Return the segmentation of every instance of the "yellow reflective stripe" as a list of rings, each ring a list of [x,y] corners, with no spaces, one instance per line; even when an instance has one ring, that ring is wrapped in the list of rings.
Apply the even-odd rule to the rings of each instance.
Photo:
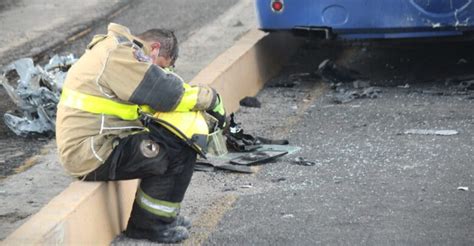
[[[139,107],[141,111],[142,111],[151,115],[155,114],[156,112],[155,110],[148,105],[140,105]]]
[[[138,105],[132,105],[119,103],[109,99],[85,94],[72,90],[65,88],[63,88],[60,101],[60,104],[66,106],[88,112],[90,113],[99,114],[113,115],[125,120],[134,120],[138,119]]]
[[[198,100],[199,88],[200,87],[194,87],[189,85],[183,82],[183,86],[185,90],[180,102],[174,111],[191,111],[195,107]]]
[[[137,192],[136,199],[137,204],[142,208],[155,215],[169,218],[176,217],[179,211],[180,207],[180,203],[176,203],[160,200],[153,198],[148,195],[139,187]]]

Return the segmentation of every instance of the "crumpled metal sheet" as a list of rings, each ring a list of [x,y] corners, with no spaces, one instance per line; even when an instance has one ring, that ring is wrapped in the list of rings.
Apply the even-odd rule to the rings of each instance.
[[[31,58],[23,58],[15,61],[5,67],[0,76],[0,81],[2,85],[11,99],[16,105],[18,109],[9,111],[4,114],[4,121],[7,126],[11,130],[18,136],[29,136],[38,134],[43,135],[52,135],[55,130],[55,126],[56,110],[62,88],[67,72],[71,65],[78,60],[71,54],[66,56],[62,56],[56,55],[51,58],[48,64],[43,67],[35,65]]]

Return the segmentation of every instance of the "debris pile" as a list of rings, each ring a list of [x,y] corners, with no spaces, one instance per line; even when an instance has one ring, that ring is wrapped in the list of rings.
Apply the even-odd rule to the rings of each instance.
[[[49,63],[43,67],[35,65],[31,58],[25,58],[17,60],[13,62],[4,68],[0,76],[0,81],[9,96],[18,108],[15,110],[10,110],[4,114],[4,121],[7,127],[19,136],[45,135],[49,136],[53,135],[55,128],[56,109],[59,99],[63,83],[69,68],[77,59],[71,54],[67,56],[60,56],[56,55],[50,59]]]
[[[299,150],[300,147],[290,146],[288,140],[276,140],[258,137],[245,133],[239,122],[236,124],[234,112],[230,116],[229,127],[225,129],[223,133],[226,139],[226,144],[225,145],[228,151],[223,151],[223,155],[217,155],[210,153],[206,157],[206,159],[199,159],[195,166],[195,171],[204,171],[208,172],[216,170],[223,170],[242,173],[253,173],[256,171],[253,165],[267,163],[282,156],[293,153]]]
[[[330,86],[334,91],[332,98],[334,102],[339,104],[351,102],[356,99],[370,98],[371,99],[379,97],[382,92],[381,88],[372,87],[368,81],[358,72],[335,64],[331,60],[327,59],[320,64],[318,68],[317,73],[322,79],[330,84]]]

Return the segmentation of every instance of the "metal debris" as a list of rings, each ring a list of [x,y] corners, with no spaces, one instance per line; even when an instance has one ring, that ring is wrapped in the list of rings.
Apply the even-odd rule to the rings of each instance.
[[[468,81],[464,81],[460,82],[460,84],[458,86],[459,89],[462,90],[474,90],[474,80],[470,80]]]
[[[281,218],[285,219],[290,218],[294,218],[294,215],[292,214],[283,214]]]
[[[410,86],[407,82],[405,85],[400,85],[396,87],[398,88],[406,89],[410,88]]]
[[[469,187],[465,186],[461,186],[457,188],[457,190],[462,191],[469,191]]]
[[[459,132],[455,130],[441,130],[423,129],[412,129],[404,131],[404,134],[426,135],[435,135],[446,136],[457,135]]]
[[[356,99],[371,98],[371,99],[379,97],[382,91],[381,89],[374,87],[370,87],[370,82],[362,77],[361,74],[356,71],[337,65],[329,60],[324,60],[319,66],[317,73],[324,80],[330,84],[330,87],[335,91],[332,95],[333,101],[336,103],[341,104],[350,102]]]
[[[317,73],[321,78],[330,83],[341,83],[339,82],[346,83],[351,82],[362,78],[362,77],[359,72],[337,65],[335,63],[328,59],[327,59],[320,63],[318,67]]]
[[[305,158],[301,157],[297,157],[291,162],[294,164],[304,166],[315,166],[316,164],[316,162],[307,160]]]
[[[378,88],[374,87],[370,87],[361,89],[348,89],[343,86],[341,86],[336,88],[334,93],[333,94],[333,100],[335,103],[342,104],[350,102],[356,99],[370,98],[371,99],[378,98],[382,92],[382,90]]]
[[[353,87],[356,89],[365,88],[370,87],[370,82],[365,80],[357,80],[353,82]]]
[[[8,95],[18,108],[17,110],[10,110],[4,114],[4,121],[8,128],[13,131],[16,135],[25,137],[38,134],[50,136],[54,133],[55,129],[56,108],[60,95],[62,86],[68,69],[76,60],[72,54],[67,56],[60,56],[56,55],[50,59],[49,63],[43,68],[35,64],[31,58],[25,58],[17,60],[13,62],[4,68],[0,76],[0,81]]]
[[[466,60],[467,59],[462,58],[458,60],[457,64],[459,65],[460,64],[465,64],[469,62]]]
[[[279,177],[281,178],[276,178],[271,180],[271,182],[277,183],[278,182],[286,181],[287,179],[284,177]]]

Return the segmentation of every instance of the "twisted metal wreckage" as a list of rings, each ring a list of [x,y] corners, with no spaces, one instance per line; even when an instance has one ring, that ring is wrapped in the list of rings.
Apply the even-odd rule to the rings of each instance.
[[[16,105],[18,109],[7,111],[4,115],[4,121],[7,127],[19,136],[45,135],[50,136],[55,132],[55,128],[56,108],[60,97],[62,86],[68,70],[73,63],[77,61],[73,54],[65,56],[54,55],[44,67],[35,64],[31,58],[25,58],[17,60],[13,62],[4,68],[0,77],[0,82],[9,96]]]

